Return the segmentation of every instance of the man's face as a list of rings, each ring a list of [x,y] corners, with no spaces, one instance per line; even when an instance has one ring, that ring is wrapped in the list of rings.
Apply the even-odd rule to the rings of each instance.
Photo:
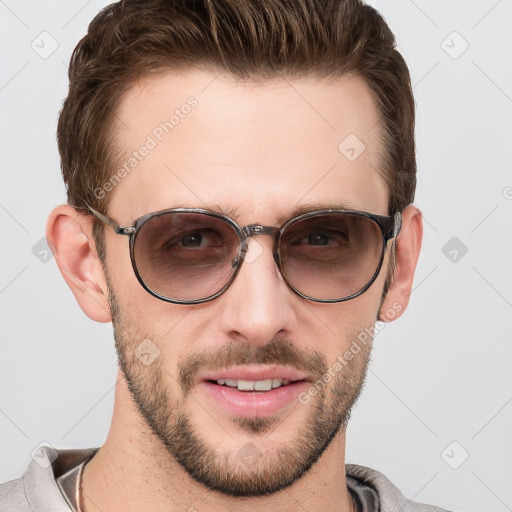
[[[259,495],[277,491],[299,479],[319,458],[338,432],[342,436],[348,416],[364,380],[371,344],[358,338],[377,318],[387,266],[387,257],[377,281],[362,295],[347,302],[328,304],[308,302],[289,290],[272,257],[272,236],[250,238],[246,260],[231,287],[216,300],[198,305],[176,305],[157,300],[142,288],[132,271],[127,240],[106,229],[107,270],[116,342],[123,372],[138,409],[169,454],[198,482],[228,495]],[[329,207],[336,204],[387,216],[388,190],[378,171],[380,159],[378,111],[367,87],[360,78],[346,77],[330,83],[314,79],[280,80],[258,84],[238,83],[228,78],[197,71],[189,74],[167,74],[140,82],[127,93],[118,112],[117,145],[121,150],[119,169],[138,151],[137,163],[113,190],[108,214],[122,225],[130,225],[143,214],[173,207],[223,208],[241,225],[256,223],[281,227],[295,206],[316,203]],[[215,383],[219,379],[261,381],[269,378],[296,381],[270,391],[246,391]],[[350,362],[343,356],[356,343],[360,350]],[[195,98],[193,108],[182,108],[190,97]],[[171,128],[164,124],[175,113]]]

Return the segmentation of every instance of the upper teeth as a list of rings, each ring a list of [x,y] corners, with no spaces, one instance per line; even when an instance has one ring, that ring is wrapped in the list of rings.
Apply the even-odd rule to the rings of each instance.
[[[218,379],[217,384],[221,385],[225,385],[238,388],[238,390],[247,391],[267,391],[290,383],[290,380],[286,379],[274,378],[276,379],[270,379],[254,381],[238,379],[239,380],[229,379]]]

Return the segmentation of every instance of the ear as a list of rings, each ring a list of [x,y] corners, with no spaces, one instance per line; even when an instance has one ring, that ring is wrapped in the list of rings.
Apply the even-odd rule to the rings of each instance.
[[[101,262],[98,257],[92,233],[93,222],[91,216],[78,213],[74,208],[68,205],[62,205],[53,209],[48,218],[46,229],[46,237],[62,275],[70,288],[84,313],[92,319],[99,322],[107,322],[111,321],[110,307],[107,299],[108,291],[105,277]]]
[[[423,224],[421,211],[412,205],[408,205],[402,213],[402,228],[396,240],[396,270],[394,278],[391,283],[388,291],[382,303],[379,314],[379,320],[386,322],[390,322],[400,317],[407,307],[411,292],[416,265],[419,257],[423,233]]]

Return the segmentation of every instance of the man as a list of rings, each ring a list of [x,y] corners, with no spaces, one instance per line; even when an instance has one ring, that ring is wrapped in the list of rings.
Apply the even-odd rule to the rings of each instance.
[[[100,449],[53,452],[43,448],[38,456],[49,463],[32,464],[22,478],[2,485],[2,510],[150,511],[289,510],[355,511],[442,510],[408,501],[392,483],[374,469],[344,464],[346,425],[365,378],[375,321],[393,321],[406,310],[422,238],[422,215],[412,204],[415,189],[414,106],[407,67],[394,46],[394,38],[378,12],[356,0],[276,2],[210,0],[193,2],[124,0],[105,9],[93,21],[71,59],[69,93],[59,118],[58,139],[69,204],[55,208],[48,219],[47,236],[61,272],[84,312],[95,321],[113,323],[120,368],[112,424],[106,441]]]

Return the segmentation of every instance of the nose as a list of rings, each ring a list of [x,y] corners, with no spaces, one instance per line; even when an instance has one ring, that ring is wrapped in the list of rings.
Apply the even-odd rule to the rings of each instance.
[[[222,303],[220,307],[221,314],[220,326],[225,335],[232,339],[239,341],[244,341],[254,344],[265,345],[275,336],[279,334],[283,335],[288,332],[297,320],[294,306],[300,299],[287,285],[279,271],[273,257],[272,237],[266,236],[258,236],[249,238],[247,253],[243,263],[234,281],[229,288],[220,298]]]

